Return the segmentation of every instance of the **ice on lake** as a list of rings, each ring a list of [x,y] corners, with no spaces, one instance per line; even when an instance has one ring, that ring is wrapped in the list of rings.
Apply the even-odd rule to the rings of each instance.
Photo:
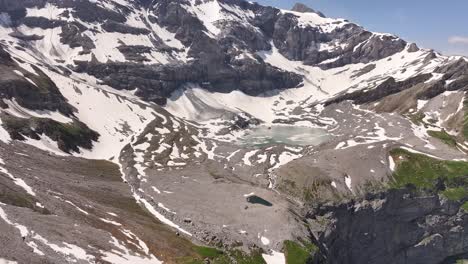
[[[270,145],[277,144],[300,145],[317,145],[327,140],[329,136],[325,130],[320,128],[286,125],[276,125],[272,126],[260,126],[247,130],[244,136],[240,139],[240,143],[246,145]]]

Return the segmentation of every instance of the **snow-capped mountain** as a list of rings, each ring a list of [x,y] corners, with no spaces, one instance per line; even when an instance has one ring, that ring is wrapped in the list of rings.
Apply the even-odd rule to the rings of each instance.
[[[331,18],[299,3],[291,10],[282,10],[242,0],[0,0],[0,231],[0,260],[14,260],[20,263],[197,263],[206,258],[215,263],[242,263],[250,258],[269,263],[289,263],[291,247],[297,247],[317,263],[386,263],[453,263],[466,257],[467,217],[463,208],[468,198],[465,191],[454,199],[445,192],[467,188],[466,179],[446,180],[468,174],[465,170],[467,142],[465,91],[468,84],[468,61],[465,57],[447,56],[417,46],[391,34],[371,32],[347,20]],[[413,155],[446,163],[450,175],[433,175],[432,182],[416,194],[398,185],[407,162]],[[223,249],[211,256],[195,244],[203,244]],[[357,226],[354,221],[366,223],[365,227]]]

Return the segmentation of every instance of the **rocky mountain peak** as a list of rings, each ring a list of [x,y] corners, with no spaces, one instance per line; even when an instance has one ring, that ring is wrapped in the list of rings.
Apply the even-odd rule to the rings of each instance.
[[[325,16],[322,12],[318,11],[315,10],[302,3],[296,3],[291,10],[291,11],[303,13],[313,13],[317,14],[321,17],[325,18]]]

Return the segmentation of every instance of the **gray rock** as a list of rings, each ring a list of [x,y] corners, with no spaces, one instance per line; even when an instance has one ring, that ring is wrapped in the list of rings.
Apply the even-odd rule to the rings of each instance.
[[[411,43],[409,47],[408,48],[408,52],[412,53],[415,52],[419,51],[420,50],[418,46],[414,43]]]
[[[22,21],[23,24],[29,27],[34,28],[39,27],[37,28],[47,29],[64,26],[66,22],[62,20],[53,20],[43,17],[34,17],[30,16],[32,17],[25,17]]]
[[[141,62],[145,61],[149,61],[143,54],[151,53],[151,47],[140,45],[122,45],[118,47],[118,50],[124,55],[127,60],[132,61]]]
[[[126,34],[143,35],[150,34],[150,30],[149,30],[145,28],[140,28],[134,27],[121,23],[109,20],[102,24],[102,28],[105,30],[109,32],[116,32]]]
[[[307,13],[315,13],[319,15],[321,17],[325,17],[325,15],[324,14],[309,7],[304,4],[300,3],[296,3],[291,10],[296,12]]]
[[[95,48],[94,42],[86,35],[81,33],[85,30],[79,23],[71,23],[62,26],[62,31],[60,35],[62,43],[67,44],[72,48],[79,47],[83,47],[83,53],[89,53],[91,49]]]
[[[47,75],[34,65],[32,67],[35,73],[28,72],[23,69],[13,60],[8,52],[0,47],[0,99],[15,99],[21,106],[35,110],[43,110],[58,111],[67,116],[71,116],[73,111],[73,107],[67,103],[66,99],[60,92],[56,85]],[[14,72],[15,70],[22,72],[23,76],[20,75]],[[28,81],[25,77],[29,78],[35,85]]]
[[[408,79],[404,81],[397,82],[393,77],[388,78],[388,79],[376,87],[372,89],[366,90],[359,90],[354,92],[348,93],[342,93],[342,95],[339,95],[333,99],[327,101],[325,104],[328,105],[341,102],[348,100],[351,100],[358,104],[362,104],[376,101],[386,96],[397,93],[421,83],[423,83],[432,77],[432,74],[422,74]],[[421,99],[423,96],[421,93]]]
[[[30,35],[26,35],[18,32],[13,32],[9,34],[11,36],[24,41],[33,41],[40,40],[44,38],[44,36],[40,36],[35,34]]]
[[[126,63],[98,63],[76,62],[78,66],[74,70],[81,72],[86,72],[102,80],[107,84],[117,89],[133,90],[135,86],[139,88],[136,94],[148,100],[164,104],[166,98],[183,85],[188,82],[200,84],[204,88],[212,91],[225,92],[229,92],[235,90],[239,90],[251,95],[257,95],[264,92],[289,87],[295,87],[301,83],[302,79],[299,75],[292,73],[282,71],[268,64],[255,62],[248,59],[244,60],[238,65],[231,67],[212,60],[208,57],[203,60],[199,60],[185,64],[161,65],[154,65],[150,66],[138,64]]]
[[[404,190],[391,190],[382,197],[376,197],[372,200],[385,199],[381,208],[373,208],[367,205],[371,201],[358,201],[336,206],[328,206],[320,209],[318,213],[313,213],[309,216],[313,219],[318,215],[327,218],[329,223],[316,236],[318,245],[322,245],[320,253],[314,258],[314,263],[379,263],[386,264],[407,263],[438,264],[467,251],[468,215],[458,210],[455,215],[446,215],[438,196],[416,197]],[[456,207],[460,209],[460,204]]]

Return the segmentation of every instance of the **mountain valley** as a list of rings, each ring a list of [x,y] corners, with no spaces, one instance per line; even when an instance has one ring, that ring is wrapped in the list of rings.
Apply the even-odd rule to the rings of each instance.
[[[2,0],[0,10],[0,263],[261,263],[270,264],[321,263],[396,263],[457,264],[468,260],[468,102],[468,59],[461,56],[446,56],[429,49],[423,49],[392,34],[372,32],[345,19],[333,19],[300,3],[289,11],[241,0]]]

